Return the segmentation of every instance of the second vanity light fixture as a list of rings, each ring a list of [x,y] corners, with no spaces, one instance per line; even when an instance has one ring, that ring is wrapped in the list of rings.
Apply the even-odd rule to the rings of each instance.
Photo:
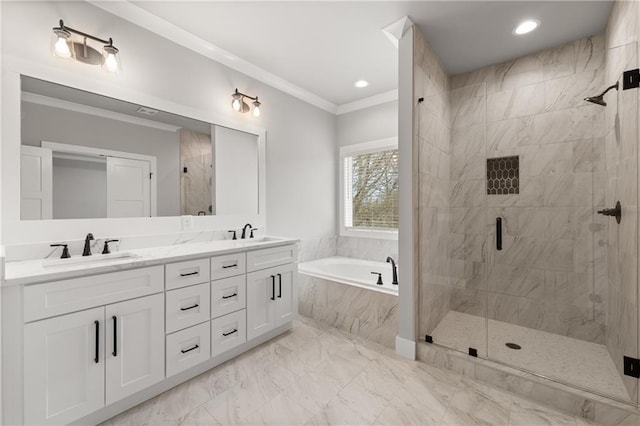
[[[119,50],[114,46],[111,38],[105,40],[64,25],[63,20],[59,20],[59,27],[53,27],[53,54],[58,57],[66,59],[72,58],[80,62],[93,65],[100,65],[109,72],[119,73],[121,69]],[[93,40],[103,45],[102,52],[87,44],[87,39]],[[82,38],[81,42],[72,41],[72,34],[76,34]]]
[[[245,98],[254,101],[252,102],[253,108],[252,113],[254,117],[260,117],[260,106],[261,104],[258,100],[258,96],[252,97],[238,91],[237,87],[232,95],[232,107],[235,111],[243,113],[247,113],[250,109],[249,105],[244,101]]]

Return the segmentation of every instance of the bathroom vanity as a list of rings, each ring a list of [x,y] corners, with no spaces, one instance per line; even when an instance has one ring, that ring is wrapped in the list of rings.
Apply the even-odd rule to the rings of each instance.
[[[95,255],[92,259],[35,260],[7,263],[2,290],[4,365],[11,366],[3,371],[3,392],[9,404],[4,406],[4,424],[42,424],[97,423],[113,416],[250,349],[290,329],[297,312],[297,249],[295,240],[264,237],[253,240],[227,240],[134,250],[114,256]]]

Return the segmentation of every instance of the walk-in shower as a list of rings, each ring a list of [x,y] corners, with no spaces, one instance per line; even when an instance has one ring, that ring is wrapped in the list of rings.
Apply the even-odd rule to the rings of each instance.
[[[638,403],[638,379],[625,375],[625,360],[638,358],[637,214],[638,196],[638,90],[617,90],[625,70],[638,68],[637,42],[607,49],[602,34],[457,76],[442,77],[428,47],[417,49],[424,63],[414,68],[417,83],[416,98],[424,95],[425,101],[416,105],[420,162],[419,195],[419,331],[421,340],[483,358],[628,403]],[[596,97],[606,82],[616,82]]]

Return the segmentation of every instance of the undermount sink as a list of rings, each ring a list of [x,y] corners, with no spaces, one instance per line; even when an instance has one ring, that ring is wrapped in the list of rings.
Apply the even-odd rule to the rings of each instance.
[[[63,259],[44,259],[42,265],[45,268],[70,266],[85,265],[93,265],[115,261],[132,260],[140,257],[136,254],[128,252],[115,252],[117,253],[103,254],[98,254],[90,256],[79,256]]]

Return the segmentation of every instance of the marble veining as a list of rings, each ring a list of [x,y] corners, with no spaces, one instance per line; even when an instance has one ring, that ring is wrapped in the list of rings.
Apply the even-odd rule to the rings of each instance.
[[[552,424],[582,425],[595,424],[477,382],[469,378],[419,362],[399,358],[391,349],[302,317],[294,323],[293,330],[262,345],[241,356],[200,375],[103,423],[103,426],[128,425],[326,425],[352,424],[365,425],[449,425],[471,424],[515,425]],[[276,354],[282,346],[288,348],[289,352],[264,358],[265,354]],[[229,377],[229,371],[237,371],[237,380],[219,379]]]
[[[52,267],[45,267],[41,259],[6,263],[4,280],[2,282],[3,286],[17,285],[71,278],[93,274],[103,273],[155,265],[235,252],[249,249],[273,247],[280,245],[298,243],[298,240],[283,238],[258,238],[251,240],[220,240],[205,242],[196,242],[184,243],[131,250],[126,251],[134,257],[111,260],[94,264],[75,263],[67,265],[63,264]]]

